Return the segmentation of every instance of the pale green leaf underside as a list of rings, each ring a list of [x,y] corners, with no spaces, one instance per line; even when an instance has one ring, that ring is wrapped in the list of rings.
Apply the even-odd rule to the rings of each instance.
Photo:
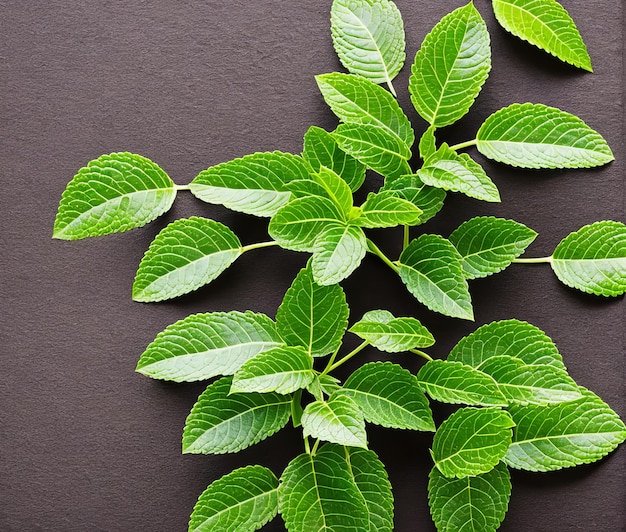
[[[422,211],[418,221],[421,225],[433,217],[442,209],[446,195],[445,190],[426,185],[421,181],[417,175],[406,175],[398,178],[386,180],[384,185],[380,191],[390,191],[395,195],[410,202]]]
[[[390,314],[384,319],[380,319],[380,313],[385,311],[370,311],[364,315],[362,319],[351,327],[350,331],[371,344],[378,349],[387,352],[401,352],[416,348],[430,347],[435,341],[432,335],[417,319],[410,317],[401,317],[397,318]]]
[[[568,236],[557,245],[551,260],[551,265],[556,275],[565,284],[591,294],[606,296],[617,296],[626,293],[626,225],[620,222],[610,221],[601,221],[584,227]]]
[[[354,225],[335,223],[326,226],[315,241],[311,263],[311,268],[315,282],[321,285],[331,285],[339,282],[346,278],[359,266],[367,251],[366,237],[361,228]]]
[[[601,135],[592,129],[579,118],[562,110],[540,104],[525,103],[511,105],[496,112],[488,117],[477,132],[477,148],[484,156],[509,165],[527,168],[587,168],[606,164],[614,159],[613,155],[608,145]]]
[[[89,162],[87,166],[80,169],[67,186],[62,196],[54,225],[53,238],[72,240],[126,231],[146,224],[169,210],[176,196],[175,184],[160,167],[150,160],[139,155],[123,152],[101,156]]]
[[[574,22],[563,6],[554,0],[493,0],[493,8],[497,20],[506,30],[518,37],[548,52],[563,61],[585,70],[592,71],[591,61],[581,36]]]
[[[226,226],[216,221],[198,217],[193,217],[175,221],[166,226],[154,239],[139,265],[132,288],[132,297],[135,301],[152,302],[173,298],[193,291],[211,282],[233,263],[242,253],[241,243],[236,235]]]
[[[268,469],[258,465],[237,469],[215,481],[201,494],[190,517],[188,532],[254,532],[273,519],[278,514],[278,478]]]
[[[226,313],[214,313],[194,314],[169,326],[157,336],[140,357],[136,368],[138,372],[153,378],[183,382],[206,380],[215,376],[233,374],[245,362],[259,353],[279,346],[283,343],[272,320],[263,314],[258,314],[248,311],[244,313],[234,311]]]
[[[351,221],[351,223],[367,228],[377,228],[394,227],[398,225],[413,225],[417,224],[420,218],[422,211],[408,200],[398,197],[393,191],[382,191],[378,193],[370,193],[361,207],[359,216]]]

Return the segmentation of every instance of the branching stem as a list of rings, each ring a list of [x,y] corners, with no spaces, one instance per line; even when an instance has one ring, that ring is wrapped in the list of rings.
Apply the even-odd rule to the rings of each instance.
[[[451,149],[455,151],[476,145],[477,143],[477,139],[473,139],[473,140],[468,141],[457,144],[450,146],[450,150]]]
[[[369,345],[370,345],[368,341],[365,341],[357,347],[338,361],[331,364],[330,362],[321,374],[324,375],[329,373],[335,369],[339,367],[349,360]]]
[[[368,250],[377,256],[395,272],[398,273],[400,268],[395,264],[379,249],[374,242],[369,239],[367,239]]]

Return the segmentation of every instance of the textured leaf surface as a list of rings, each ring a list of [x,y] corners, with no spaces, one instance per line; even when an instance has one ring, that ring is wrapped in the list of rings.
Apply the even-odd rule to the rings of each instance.
[[[452,124],[466,114],[478,95],[491,67],[490,39],[486,26],[474,4],[470,3],[445,16],[426,37],[415,57],[409,81],[409,89],[413,104],[420,115],[431,124],[437,127],[441,127]]]
[[[378,349],[387,352],[398,352],[407,351],[411,349],[429,347],[435,343],[434,337],[417,319],[410,317],[394,317],[389,311],[378,310],[368,312],[356,323],[349,330]]]
[[[176,196],[175,184],[160,167],[150,160],[139,155],[123,152],[101,156],[89,162],[87,166],[79,170],[67,186],[62,196],[54,224],[53,237],[66,240],[73,240],[125,231],[142,226],[169,210]]]
[[[499,463],[495,468],[488,472],[480,475],[458,479],[451,479],[444,476],[436,467],[431,470],[428,487],[430,511],[438,531],[473,532],[495,532],[503,520],[506,514],[511,493],[511,484],[509,471],[503,463]]]
[[[493,0],[493,8],[497,20],[506,30],[566,62],[585,70],[592,71],[591,61],[581,36],[573,20],[564,8],[554,0]]]
[[[187,418],[183,432],[183,453],[219,454],[239,451],[261,441],[284,427],[289,419],[291,411],[291,396],[274,393],[263,393],[229,394],[233,377],[223,377],[206,388],[200,396]]]
[[[418,223],[422,211],[409,201],[399,197],[394,193],[390,191],[383,191],[378,193],[370,193],[361,207],[360,215],[351,222],[361,227],[372,228],[377,228],[394,227],[398,225],[414,225]]]
[[[233,263],[242,254],[242,246],[238,238],[227,226],[215,221],[198,217],[175,220],[165,227],[155,238],[141,261],[133,283],[132,296],[135,301],[152,302],[173,298],[191,292],[211,282]]]
[[[446,192],[442,189],[429,186],[424,184],[417,175],[406,175],[398,178],[387,180],[381,190],[391,192],[395,195],[410,202],[422,211],[418,223],[424,223],[437,214],[443,208]]]
[[[202,493],[197,502],[190,517],[189,532],[230,532],[234,530],[241,532],[253,532],[274,518],[278,512],[278,479],[269,469],[256,465],[237,469],[215,481]]]
[[[470,295],[461,264],[461,256],[451,243],[438,235],[422,235],[410,243],[401,255],[400,260],[399,274],[409,290],[418,300],[432,310],[449,316],[472,320],[473,314]]]
[[[346,278],[359,266],[367,251],[367,244],[365,235],[361,229],[354,225],[348,225],[336,223],[328,225],[319,235],[314,244],[311,268],[315,282],[321,285],[331,285],[339,282]]]
[[[355,400],[367,421],[384,427],[406,429],[421,431],[434,431],[435,427],[428,401],[422,392],[415,376],[400,366],[389,362],[374,362],[363,365],[348,378],[343,387],[344,392],[348,394]]]
[[[245,362],[259,353],[282,345],[283,341],[278,334],[274,322],[267,316],[248,311],[244,313],[233,311],[226,313],[208,313],[192,315],[169,326],[157,336],[140,357],[137,366],[138,372],[153,378],[182,382],[188,381],[206,380],[215,376],[233,374]]]
[[[540,104],[525,103],[511,105],[497,111],[486,119],[477,133],[477,149],[487,157],[509,165],[528,168],[585,168],[603,165],[613,160],[613,155],[608,145],[601,135],[592,129],[579,118],[562,110]]]
[[[322,166],[319,171],[313,174],[313,179],[323,187],[327,195],[343,215],[347,217],[351,210],[353,205],[352,192],[347,183],[336,173],[332,170]]]
[[[437,150],[436,143],[435,131],[435,127],[431,125],[426,130],[421,137],[419,141],[419,152],[420,156],[424,161],[434,154]]]
[[[584,397],[575,401],[544,407],[531,405],[511,407],[511,414],[516,425],[512,443],[505,457],[506,463],[511,467],[533,471],[551,471],[596,461],[608,454],[626,439],[626,428],[615,412],[598,397],[589,391],[581,390]]]
[[[620,222],[608,221],[602,221],[586,226],[571,234],[558,244],[552,256],[551,265],[556,275],[565,284],[591,294],[606,296],[617,296],[626,293],[626,225]]]

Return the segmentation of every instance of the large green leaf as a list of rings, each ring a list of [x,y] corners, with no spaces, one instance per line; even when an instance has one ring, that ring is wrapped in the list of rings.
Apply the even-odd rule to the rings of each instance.
[[[394,227],[398,225],[413,225],[417,224],[420,218],[422,211],[411,202],[405,199],[398,197],[393,191],[384,191],[377,193],[370,193],[360,209],[359,215],[350,222],[361,227],[372,228],[377,228]]]
[[[175,220],[165,227],[154,239],[139,265],[132,288],[132,297],[135,301],[152,302],[173,298],[191,292],[211,282],[233,263],[242,254],[242,246],[238,238],[227,226],[209,219],[197,217]]]
[[[463,478],[488,472],[495,467],[505,455],[512,439],[512,428],[514,423],[509,413],[494,407],[477,408],[465,407],[459,409],[443,422],[435,434],[431,453],[436,466],[445,477]]]
[[[387,83],[392,90],[391,82],[403,66],[405,59],[405,38],[402,17],[396,5],[391,0],[334,0],[330,11],[331,25],[331,33],[334,47],[343,65],[351,72],[368,79],[375,83]]]
[[[206,380],[215,376],[232,374],[248,360],[261,352],[280,346],[283,342],[276,330],[276,325],[269,317],[248,311],[244,313],[233,311],[226,313],[208,313],[191,315],[169,326],[157,336],[140,357],[136,368],[138,372],[153,378],[177,381],[175,382]]]
[[[321,285],[331,285],[339,282],[346,278],[359,266],[367,251],[367,244],[365,235],[362,229],[354,225],[336,223],[327,225],[320,233],[315,241],[311,263],[311,268],[315,282]]]
[[[432,310],[449,316],[473,320],[473,312],[467,282],[464,276],[461,264],[461,256],[451,243],[439,235],[422,235],[410,243],[400,256],[399,274],[409,290],[418,300]]]
[[[477,149],[487,157],[509,165],[527,168],[587,168],[606,164],[614,159],[611,149],[601,135],[592,129],[579,118],[559,109],[540,104],[513,104],[498,111],[488,117],[477,132]]]
[[[428,487],[430,511],[438,532],[495,532],[503,520],[506,514],[511,493],[511,484],[509,471],[503,463],[499,463],[491,471],[475,476],[467,477],[460,479],[451,479],[444,476],[436,467],[431,470]]]
[[[471,1],[465,6],[457,9],[443,18],[426,37],[415,57],[409,81],[409,89],[413,104],[420,115],[436,128],[452,124],[466,114],[478,95],[491,67],[491,57],[489,33],[483,20]]]
[[[136,154],[122,152],[101,156],[89,162],[87,166],[80,169],[67,186],[62,196],[54,224],[53,237],[66,240],[74,240],[92,236],[97,236],[126,231],[133,228],[142,226],[169,210],[176,196],[175,184],[160,167],[148,159]]]
[[[387,191],[391,192],[395,195],[410,202],[422,211],[417,223],[424,223],[433,217],[442,209],[446,195],[445,190],[426,185],[421,181],[417,175],[406,175],[393,179],[387,179],[380,191]]]
[[[400,366],[389,362],[371,362],[362,366],[349,376],[343,387],[344,392],[354,399],[363,413],[366,421],[386,427],[424,431],[434,431],[435,427],[428,401],[422,392],[415,376]]]
[[[626,439],[626,427],[615,412],[596,395],[586,390],[581,390],[584,397],[575,401],[548,406],[512,406],[510,411],[516,426],[513,437],[513,441],[505,457],[506,463],[511,467],[533,471],[551,471],[596,461],[608,454]]]
[[[556,275],[565,284],[591,294],[606,296],[617,296],[626,293],[626,225],[620,222],[610,221],[603,221],[588,225],[571,234],[558,244],[551,259],[551,265]]]
[[[464,274],[469,279],[481,278],[501,271],[511,264],[513,260],[521,255],[529,244],[536,238],[537,233],[524,225],[515,221],[487,216],[483,216],[470,219],[462,224],[450,234],[449,239],[461,255]]]
[[[282,152],[259,152],[219,164],[201,172],[194,178],[189,187],[193,195],[208,203],[221,204],[233,210],[263,217],[270,217],[290,199],[290,194],[284,186],[292,180],[308,178],[311,169],[310,165],[299,156]]]
[[[332,353],[341,345],[341,341],[348,325],[349,310],[344,292],[339,285],[322,286],[315,283],[311,271],[308,267],[301,270],[286,293],[276,315],[277,329],[282,337],[288,345],[304,347],[312,356],[322,356]]]
[[[563,6],[554,0],[493,0],[493,8],[497,20],[506,30],[566,62],[585,70],[592,71],[591,61],[584,43],[575,23]]]
[[[211,385],[201,394],[186,420],[182,440],[183,453],[219,454],[239,451],[256,443],[275,433],[286,425],[291,413],[291,396],[274,393],[230,393],[232,377],[223,377]]]
[[[254,532],[273,519],[278,514],[278,479],[268,468],[257,465],[237,469],[215,481],[201,494],[190,517],[188,532],[231,532],[235,530],[239,532]]]
[[[348,330],[365,340],[380,350],[388,352],[398,352],[407,351],[411,349],[429,347],[435,343],[434,337],[417,319],[410,317],[394,317],[390,312],[383,310],[368,311],[362,318]]]

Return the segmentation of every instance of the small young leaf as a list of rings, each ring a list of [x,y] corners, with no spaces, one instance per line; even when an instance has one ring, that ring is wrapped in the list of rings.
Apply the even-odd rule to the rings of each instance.
[[[507,31],[524,40],[555,56],[561,60],[588,71],[592,71],[591,61],[581,36],[574,22],[564,8],[556,0],[493,0],[493,8],[497,20]]]
[[[513,104],[497,111],[487,118],[477,133],[477,148],[484,156],[509,165],[526,168],[587,168],[606,164],[614,159],[611,149],[601,135],[592,129],[579,118],[562,110],[540,104]]]
[[[431,125],[426,130],[421,137],[419,143],[419,152],[420,156],[424,161],[437,152],[435,132],[435,127]]]
[[[429,347],[435,343],[434,337],[417,319],[410,317],[403,317],[397,318],[387,311],[369,311],[362,318],[348,330],[367,341],[379,350],[392,353],[407,351],[411,349]]]
[[[394,192],[388,191],[384,191],[377,193],[370,193],[361,207],[361,211],[359,216],[350,222],[361,227],[370,228],[377,228],[394,227],[398,225],[413,225],[417,224],[420,218],[422,211],[411,202],[397,196]]]
[[[234,375],[230,393],[258,392],[263,393],[272,392],[287,394],[306,387],[315,377],[313,369],[313,358],[303,347],[282,346],[266,351],[249,360],[241,366]]]
[[[102,156],[89,162],[87,166],[79,170],[67,186],[62,196],[54,225],[53,238],[71,240],[126,231],[146,224],[169,210],[176,196],[175,184],[160,167],[148,159],[136,154],[121,152]]]
[[[443,422],[435,434],[431,453],[436,466],[445,477],[463,478],[478,475],[492,470],[505,455],[511,442],[514,423],[509,413],[494,407],[479,408],[465,407],[459,409]]]
[[[551,471],[597,461],[609,453],[626,439],[626,427],[617,414],[596,395],[582,388],[583,397],[575,401],[548,406],[515,406],[510,409],[513,419],[516,424],[512,443],[505,457],[505,462],[511,467],[533,471]]]
[[[234,530],[241,532],[254,532],[273,519],[278,514],[278,490],[279,482],[275,475],[268,469],[258,465],[237,469],[215,481],[201,494],[190,517],[189,532],[230,532]]]
[[[140,263],[132,288],[132,300],[143,302],[154,302],[177,297],[195,290],[211,282],[233,263],[242,254],[242,246],[238,238],[227,226],[209,219],[197,217],[179,219],[169,224],[156,236]]]
[[[374,362],[363,365],[348,378],[343,387],[343,391],[355,400],[363,414],[366,421],[386,427],[422,431],[435,431],[435,426],[427,399],[422,392],[415,376],[400,366],[389,362]]]
[[[136,370],[140,373],[153,378],[183,382],[206,380],[215,376],[234,374],[245,362],[259,353],[280,346],[283,342],[276,330],[276,325],[268,316],[248,311],[244,313],[234,311],[227,313],[208,313],[191,315],[169,326],[157,336],[140,357]]]
[[[379,192],[387,191],[391,192],[395,195],[410,202],[422,211],[418,223],[423,224],[437,214],[443,208],[446,192],[442,189],[429,186],[424,184],[417,175],[406,175],[398,178],[386,180],[384,185]]]
[[[331,9],[331,34],[335,50],[341,62],[351,73],[359,75],[376,83],[387,83],[391,88],[391,82],[401,69],[405,60],[405,38],[402,17],[396,5],[391,0],[334,0]]]
[[[471,1],[465,6],[457,9],[443,18],[426,37],[415,57],[409,81],[409,89],[414,107],[425,120],[435,127],[442,127],[452,124],[466,114],[481,90],[491,68],[491,55],[489,34],[485,23]]]
[[[491,471],[475,476],[458,479],[451,479],[443,476],[436,467],[431,470],[428,487],[430,511],[434,522],[439,532],[453,531],[458,532],[495,532],[503,520],[506,514],[511,493],[511,483],[508,468],[501,461]]]
[[[558,278],[566,285],[592,294],[606,296],[617,296],[626,293],[626,225],[620,222],[608,221],[602,221],[585,226],[576,232],[572,233],[559,243],[554,252],[551,261],[551,265]]]
[[[321,285],[331,285],[339,282],[346,278],[359,266],[367,251],[367,244],[365,235],[361,229],[354,225],[336,223],[326,225],[315,241],[311,263],[311,268],[315,282]]]
[[[291,396],[274,393],[260,393],[229,394],[233,377],[223,377],[211,385],[201,394],[187,418],[183,433],[183,453],[220,454],[239,451],[261,441],[284,427],[289,419],[291,411]]]
[[[410,243],[400,257],[399,275],[411,293],[422,303],[432,310],[450,316],[464,319],[473,320],[473,313],[470,296],[467,284],[461,265],[461,256],[451,243],[438,235],[422,235]]]
[[[314,180],[322,186],[326,192],[326,194],[333,202],[338,209],[346,216],[349,214],[353,205],[352,192],[348,185],[339,175],[329,168],[321,167],[319,171],[313,174]]]
[[[308,267],[301,270],[286,293],[282,302],[277,311],[276,320],[278,331],[288,345],[304,347],[312,356],[322,356],[332,353],[341,345],[341,341],[348,325],[349,310],[344,292],[339,285],[322,286],[315,283],[310,268]]]
[[[521,255],[529,244],[533,242],[537,235],[535,231],[516,221],[486,216],[472,218],[465,222],[449,235],[449,239],[461,255],[464,274],[469,279],[481,278],[501,271],[511,264],[513,260]]]

